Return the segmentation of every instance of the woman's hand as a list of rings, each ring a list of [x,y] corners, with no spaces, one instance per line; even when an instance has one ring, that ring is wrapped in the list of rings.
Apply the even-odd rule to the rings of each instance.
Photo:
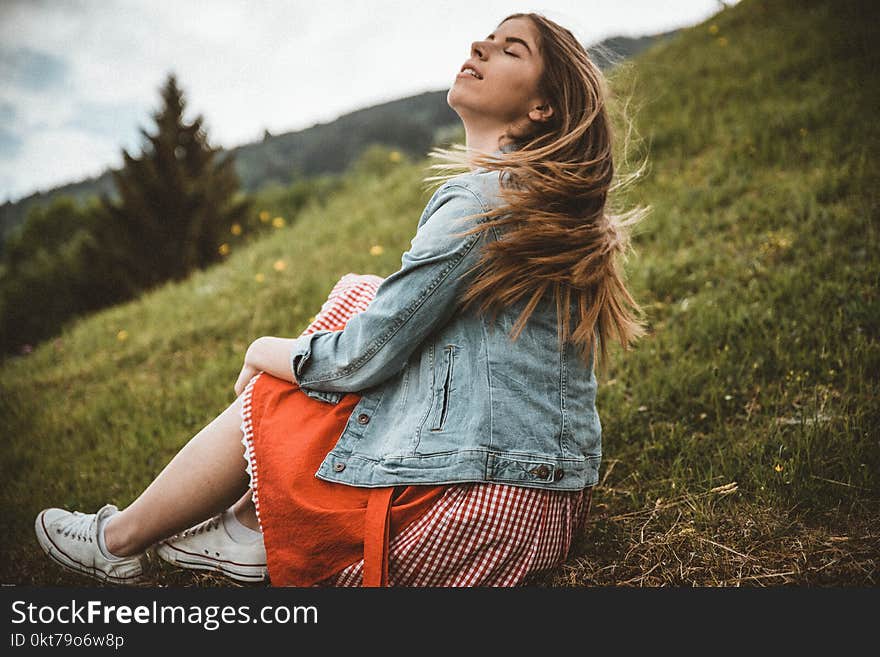
[[[253,376],[259,372],[256,368],[246,363],[245,363],[234,386],[236,396],[239,396],[243,391]]]
[[[252,350],[256,341],[250,345],[245,355],[244,363],[237,380],[234,385],[234,390],[237,397],[242,393],[252,377],[257,374],[260,370],[253,364],[252,360],[253,354]]]
[[[252,342],[246,353],[243,367],[235,384],[236,395],[240,395],[251,378],[256,374],[261,371],[286,381],[296,383],[290,364],[290,355],[294,340],[269,336],[263,336]]]

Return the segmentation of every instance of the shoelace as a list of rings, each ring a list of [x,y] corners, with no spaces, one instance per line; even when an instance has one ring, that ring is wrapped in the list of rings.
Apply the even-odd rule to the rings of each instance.
[[[96,534],[95,528],[97,521],[97,514],[85,514],[75,511],[68,519],[57,527],[57,532],[62,533],[66,536],[72,536],[78,540],[93,542]]]
[[[221,514],[219,514],[209,519],[192,528],[183,531],[180,535],[182,537],[190,536],[204,532],[208,532],[212,531],[220,526],[221,518]]]

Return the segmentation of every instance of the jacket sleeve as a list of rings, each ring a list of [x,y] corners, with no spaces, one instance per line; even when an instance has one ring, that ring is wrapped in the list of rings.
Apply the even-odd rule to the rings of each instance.
[[[478,194],[463,185],[447,182],[432,196],[411,243],[411,248],[403,254],[401,268],[383,280],[368,308],[350,318],[343,330],[314,332],[294,339],[290,357],[291,370],[300,387],[311,396],[337,404],[343,393],[361,391],[376,385],[400,372],[412,354],[433,331],[447,322],[456,310],[458,297],[469,278],[463,275],[477,262],[481,244],[490,230],[463,236],[454,234],[476,225],[480,219],[465,219],[485,209]]]

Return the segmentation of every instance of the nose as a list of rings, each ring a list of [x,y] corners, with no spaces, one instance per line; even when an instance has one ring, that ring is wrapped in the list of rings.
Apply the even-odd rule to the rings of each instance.
[[[471,53],[477,57],[482,60],[487,49],[484,41],[473,41],[471,48]]]

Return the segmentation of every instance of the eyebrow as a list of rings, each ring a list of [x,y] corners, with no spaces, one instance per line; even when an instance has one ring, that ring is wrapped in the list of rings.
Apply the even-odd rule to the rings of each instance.
[[[513,42],[522,44],[527,50],[531,55],[532,52],[528,45],[526,41],[520,38],[516,37],[507,37],[504,42]],[[489,35],[488,34],[487,39],[493,39],[495,35],[493,33]]]

